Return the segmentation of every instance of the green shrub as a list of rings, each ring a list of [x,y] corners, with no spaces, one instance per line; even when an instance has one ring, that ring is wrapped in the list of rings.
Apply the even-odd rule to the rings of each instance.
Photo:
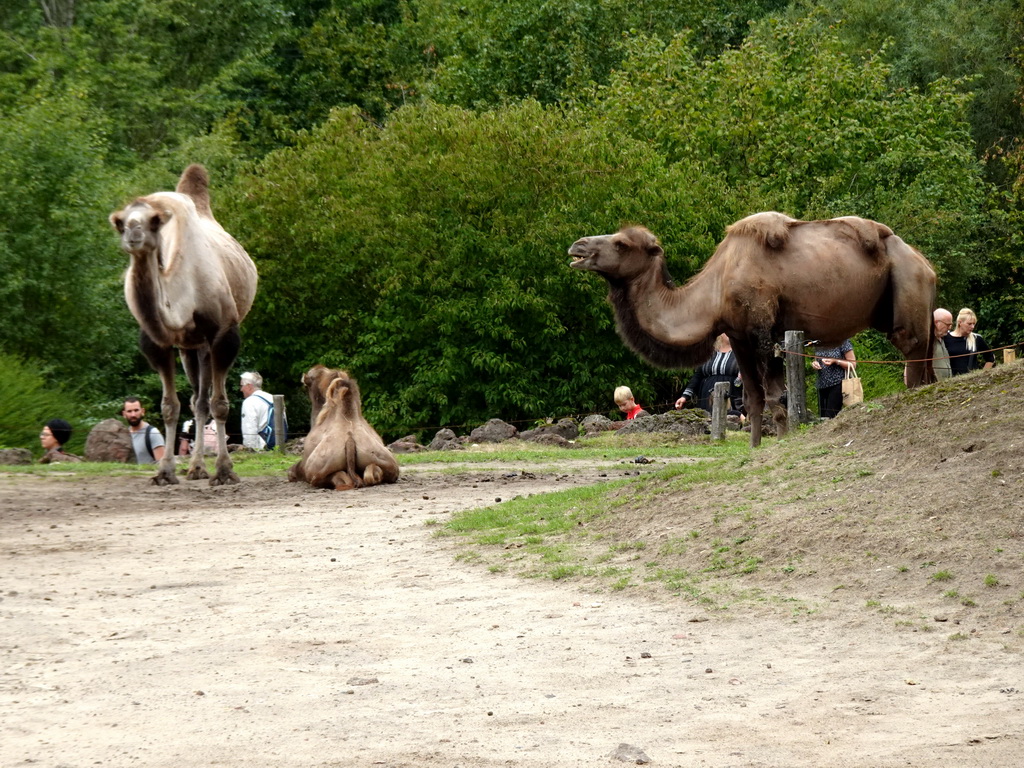
[[[27,448],[39,457],[42,453],[39,436],[42,426],[52,418],[62,418],[70,422],[74,430],[71,440],[65,448],[70,452],[80,454],[84,446],[87,429],[80,416],[82,410],[73,394],[58,385],[48,384],[44,373],[37,363],[22,360],[6,354],[0,354],[0,392],[4,393],[0,400],[0,448]]]

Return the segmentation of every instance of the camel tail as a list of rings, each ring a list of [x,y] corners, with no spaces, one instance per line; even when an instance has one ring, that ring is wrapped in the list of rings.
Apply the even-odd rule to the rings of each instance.
[[[197,212],[202,217],[213,218],[209,194],[209,177],[206,168],[199,164],[191,164],[183,171],[176,188],[177,192],[187,195],[194,201]]]
[[[797,221],[784,214],[776,212],[762,212],[747,217],[727,227],[727,236],[736,237],[751,237],[757,240],[761,246],[774,250],[781,250],[789,240],[790,226]]]

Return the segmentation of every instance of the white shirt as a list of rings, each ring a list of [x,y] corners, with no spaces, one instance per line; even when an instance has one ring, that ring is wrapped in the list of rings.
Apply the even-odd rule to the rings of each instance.
[[[266,447],[265,441],[258,433],[268,425],[271,402],[268,395],[261,390],[256,390],[242,402],[242,433],[243,445],[253,451],[263,451]]]

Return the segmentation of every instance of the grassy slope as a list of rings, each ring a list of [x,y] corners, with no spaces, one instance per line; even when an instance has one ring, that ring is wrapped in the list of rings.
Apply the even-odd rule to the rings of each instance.
[[[674,467],[638,480],[585,491],[568,491],[543,501],[527,499],[500,505],[498,514],[479,511],[458,516],[447,528],[467,537],[466,557],[527,575],[585,580],[596,589],[634,590],[662,598],[675,595],[698,601],[713,610],[758,606],[800,614],[850,608],[879,615],[900,625],[923,630],[970,625],[1018,627],[1024,608],[1024,429],[1021,425],[1024,366],[1015,364],[895,395],[848,410],[832,422],[804,429],[753,452],[739,451],[698,467]]]

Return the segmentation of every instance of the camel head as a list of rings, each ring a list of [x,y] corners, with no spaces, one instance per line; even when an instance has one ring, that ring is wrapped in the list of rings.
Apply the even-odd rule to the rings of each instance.
[[[340,378],[349,378],[345,371],[328,368],[318,363],[302,375],[301,383],[306,388],[311,404],[311,424],[318,424],[318,417],[327,399],[327,390],[331,382]]]
[[[143,256],[159,249],[159,233],[161,228],[171,217],[171,212],[157,210],[144,200],[137,200],[122,210],[111,214],[109,220],[115,229],[120,233],[122,249],[134,256]]]
[[[663,269],[663,251],[656,237],[644,227],[627,227],[614,234],[586,237],[577,240],[567,252],[573,257],[570,267],[577,269],[596,272],[611,281],[628,281],[648,272],[653,268]]]

